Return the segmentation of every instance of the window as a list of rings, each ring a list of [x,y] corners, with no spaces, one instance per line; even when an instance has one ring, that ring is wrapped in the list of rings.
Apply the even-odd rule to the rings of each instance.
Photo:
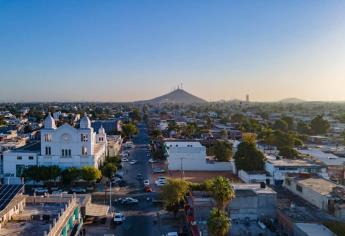
[[[82,155],[87,155],[87,148],[86,147],[82,147]]]
[[[51,147],[47,146],[46,148],[45,146],[45,154],[47,155],[51,155]]]
[[[28,158],[29,160],[33,160],[35,158],[33,156],[29,156]]]
[[[51,142],[52,141],[52,137],[51,134],[45,134],[44,136],[44,140],[47,142]]]
[[[71,155],[71,149],[62,149],[62,157],[70,157]]]
[[[300,192],[304,191],[303,190],[303,189],[300,185],[296,185],[296,190]]]
[[[88,135],[84,134],[81,134],[81,142],[87,142],[88,140]]]
[[[22,156],[17,156],[17,160],[22,160]]]

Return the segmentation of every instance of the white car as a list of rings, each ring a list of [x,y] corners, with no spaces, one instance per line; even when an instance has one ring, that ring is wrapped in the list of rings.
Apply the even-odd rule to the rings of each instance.
[[[35,188],[34,192],[37,194],[43,194],[48,193],[48,189],[46,188],[40,187],[36,187],[38,188]]]
[[[130,160],[127,158],[122,158],[121,161],[124,162],[128,162]]]
[[[129,162],[131,163],[129,164],[133,164],[132,165],[137,163],[137,160],[133,160]]]
[[[164,186],[167,182],[167,180],[165,179],[157,179],[155,182],[156,186],[161,187],[159,186]]]
[[[114,221],[116,224],[120,224],[124,222],[125,221],[125,217],[123,213],[117,212],[116,212],[114,216]]]
[[[147,179],[143,181],[143,182],[145,186],[149,186],[150,185],[150,181]]]
[[[152,164],[153,163],[157,163],[157,161],[151,158],[147,161]]]
[[[178,236],[178,233],[176,232],[170,232],[164,235],[161,236]]]

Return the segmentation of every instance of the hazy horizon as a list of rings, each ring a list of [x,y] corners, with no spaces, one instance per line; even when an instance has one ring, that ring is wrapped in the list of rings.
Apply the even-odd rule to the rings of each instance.
[[[169,92],[175,87],[182,83],[184,90],[208,101],[229,100],[235,99],[244,100],[248,93],[251,101],[277,101],[287,98],[297,98],[309,101],[344,101],[345,73],[344,67],[345,59],[345,2],[341,1],[220,1],[160,1],[156,0],[138,1],[26,1],[0,1],[0,102],[63,101],[85,101],[128,102],[151,99]]]

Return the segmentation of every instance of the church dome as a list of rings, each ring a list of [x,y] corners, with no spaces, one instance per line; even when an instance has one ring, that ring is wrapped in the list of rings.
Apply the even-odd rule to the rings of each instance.
[[[87,115],[86,114],[81,118],[80,123],[80,128],[84,128],[83,129],[87,128],[91,128],[91,122]]]
[[[102,125],[101,126],[98,131],[99,134],[105,134],[105,130]]]
[[[47,129],[56,129],[56,126],[55,121],[51,115],[51,113],[49,112],[44,121],[44,128]]]

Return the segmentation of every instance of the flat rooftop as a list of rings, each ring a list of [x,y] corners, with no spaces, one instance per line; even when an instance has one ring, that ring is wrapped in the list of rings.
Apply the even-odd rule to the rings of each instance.
[[[232,184],[233,187],[236,192],[239,191],[249,190],[254,192],[255,193],[268,193],[275,194],[276,192],[272,189],[271,188],[266,186],[265,188],[261,188],[261,185],[259,184]]]
[[[266,161],[268,162],[275,166],[280,167],[315,167],[319,166],[315,164],[305,160],[295,160],[287,159],[273,160],[271,159]]]
[[[18,148],[12,151],[15,152],[32,152],[39,153],[41,150],[41,143],[39,140],[38,142],[32,143],[30,143],[22,147]]]
[[[316,178],[312,177],[314,178],[309,178],[305,179],[297,180],[298,184],[302,185],[304,187],[311,189],[316,192],[320,193],[322,195],[330,195],[330,194],[334,188],[338,186],[337,184],[331,182],[321,178]]]
[[[200,142],[194,141],[166,141],[165,144],[168,147],[203,147]]]
[[[328,228],[323,225],[315,223],[296,223],[296,226],[307,235],[310,236],[333,236],[336,235],[332,233]]]
[[[324,153],[323,151],[316,149],[309,149],[305,150],[298,150],[299,153],[313,157],[314,159],[324,163],[324,164],[329,165],[344,165],[345,161],[345,158],[342,158],[330,153]]]
[[[57,218],[62,209],[64,209],[65,204],[54,203],[46,203],[42,204],[27,204],[24,209],[24,211],[14,216],[12,220],[8,222],[5,226],[1,228],[0,232],[0,236],[9,236],[7,235],[16,236],[36,236],[43,235],[45,231],[49,232],[49,226],[53,221],[54,218]],[[41,215],[43,215],[43,219],[41,219]]]

